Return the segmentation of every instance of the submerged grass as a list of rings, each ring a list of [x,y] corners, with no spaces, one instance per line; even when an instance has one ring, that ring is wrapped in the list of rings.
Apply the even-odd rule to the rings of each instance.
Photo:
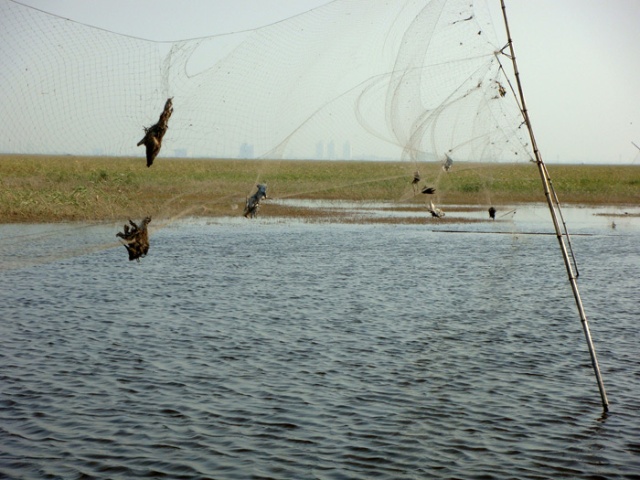
[[[269,197],[283,198],[397,202],[419,206],[432,199],[436,204],[479,205],[507,205],[545,201],[536,164],[456,164],[449,174],[434,163],[420,165],[421,187],[428,185],[436,188],[435,196],[414,195],[411,183],[416,166],[408,162],[169,159],[161,158],[149,169],[141,158],[5,155],[0,157],[0,223],[25,222],[105,221],[144,217],[169,218],[184,216],[236,216],[242,213],[246,197],[252,194],[258,182],[267,183]],[[562,203],[593,205],[638,205],[640,201],[640,166],[560,165],[547,167]],[[278,215],[305,216],[301,209],[278,208]]]

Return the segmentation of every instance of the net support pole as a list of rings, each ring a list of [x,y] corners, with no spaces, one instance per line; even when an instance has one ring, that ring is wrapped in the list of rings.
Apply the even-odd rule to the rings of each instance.
[[[592,365],[596,378],[604,411],[608,411],[609,405],[597,358],[588,323],[578,288],[576,275],[574,273],[560,227],[556,210],[551,196],[548,172],[539,152],[526,106],[515,55],[507,18],[505,2],[501,0],[501,4],[508,42],[510,57],[512,61],[521,104],[521,109],[529,134],[536,161],[555,230],[572,290],[578,310],[589,351]]]

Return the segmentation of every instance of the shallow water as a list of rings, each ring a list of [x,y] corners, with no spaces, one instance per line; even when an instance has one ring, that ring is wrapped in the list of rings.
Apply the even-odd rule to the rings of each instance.
[[[640,473],[640,357],[638,353],[638,281],[640,270],[638,217],[625,219],[612,229],[611,220],[583,210],[569,214],[578,234],[572,238],[580,270],[579,284],[611,405],[609,414],[604,415],[577,311],[555,237],[526,234],[551,231],[543,214],[534,209],[495,222],[469,225],[311,225],[274,219],[178,222],[152,232],[150,253],[140,263],[128,262],[125,249],[113,242],[117,226],[1,226],[0,315],[1,319],[0,478],[372,479],[475,478],[632,478]]]

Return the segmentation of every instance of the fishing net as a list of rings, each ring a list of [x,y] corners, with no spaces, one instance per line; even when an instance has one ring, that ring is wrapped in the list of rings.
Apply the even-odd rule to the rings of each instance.
[[[395,2],[352,0],[336,0],[272,24],[240,32],[175,41],[151,41],[79,23],[9,0],[0,0],[0,89],[1,128],[0,149],[1,153],[125,157],[139,157],[141,166],[166,157],[219,158],[255,158],[271,162],[255,162],[255,176],[238,195],[231,211],[239,217],[257,182],[265,182],[274,160],[397,160],[407,168],[399,174],[404,180],[395,200],[426,198],[422,213],[436,215],[448,192],[440,188],[440,177],[474,171],[475,178],[463,188],[482,190],[483,213],[492,203],[487,165],[531,160],[531,150],[512,83],[503,69],[505,40],[497,40],[490,12],[485,1],[457,0],[407,0]],[[189,195],[184,190],[168,201],[158,202],[160,211],[143,212],[136,221],[147,215],[153,216],[152,232],[162,217],[176,219],[204,206],[185,205],[181,214],[163,212],[161,206]],[[349,188],[338,177],[330,188]],[[269,192],[278,198],[277,187]]]
[[[243,32],[178,41],[161,42],[135,38],[74,22],[7,0],[0,1],[0,54],[4,61],[0,76],[3,135],[0,139],[2,152],[124,156],[139,156],[143,153],[136,143],[157,119],[167,98],[173,98],[174,111],[160,156],[219,158],[326,159],[375,159],[419,161],[472,161],[516,161],[529,158],[516,100],[500,65],[502,44],[496,41],[487,5],[466,0],[409,0],[397,2],[337,0],[277,23]]]
[[[124,35],[61,18],[10,0],[0,0],[0,101],[1,121],[0,149],[1,153],[124,156],[147,156],[147,166],[162,156],[217,158],[393,160],[407,162],[407,189],[414,194],[421,179],[420,163],[441,164],[440,176],[455,172],[459,163],[471,162],[478,170],[491,163],[533,160],[514,89],[501,64],[506,41],[497,42],[488,6],[480,0],[336,0],[273,24],[236,33],[175,41],[152,41]],[[139,258],[149,248],[145,221],[143,230],[132,257]],[[427,210],[439,220],[445,213],[430,199]],[[262,194],[244,211],[246,216],[255,213]],[[15,232],[15,246],[32,234]],[[122,236],[133,246],[127,226]],[[565,264],[572,280],[568,258],[565,252]],[[77,251],[90,251],[82,244]],[[33,237],[49,235],[35,232]]]

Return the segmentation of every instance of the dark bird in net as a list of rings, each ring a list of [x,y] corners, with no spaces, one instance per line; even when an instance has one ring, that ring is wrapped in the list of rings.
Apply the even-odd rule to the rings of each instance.
[[[416,185],[420,182],[421,178],[419,171],[415,171],[417,172],[414,172],[414,176],[412,182],[412,186],[414,190],[414,194],[418,186]]]
[[[267,186],[264,184],[257,184],[257,190],[251,197],[247,198],[246,203],[245,209],[243,214],[245,217],[256,218],[259,208],[262,199],[267,198],[266,190]]]
[[[426,187],[421,190],[421,193],[426,194],[434,194],[436,190],[435,188],[431,187]]]
[[[168,121],[173,111],[172,102],[172,98],[168,98],[165,104],[164,109],[159,118],[158,122],[150,127],[143,127],[145,131],[145,136],[138,142],[137,146],[144,144],[146,148],[147,167],[150,167],[160,151],[162,144],[162,140],[168,128]]]
[[[493,207],[490,207],[488,211],[489,213],[490,218],[495,220],[497,210],[492,206]]]
[[[445,154],[445,160],[442,166],[443,170],[447,171],[448,173],[451,169],[453,164],[453,161],[451,157],[447,154]]]
[[[129,224],[124,224],[124,232],[119,232],[115,235],[123,240],[121,240],[128,252],[130,261],[137,260],[139,263],[139,259],[147,255],[149,248],[149,240],[147,227],[151,220],[151,217],[145,217],[139,226],[129,218]]]

